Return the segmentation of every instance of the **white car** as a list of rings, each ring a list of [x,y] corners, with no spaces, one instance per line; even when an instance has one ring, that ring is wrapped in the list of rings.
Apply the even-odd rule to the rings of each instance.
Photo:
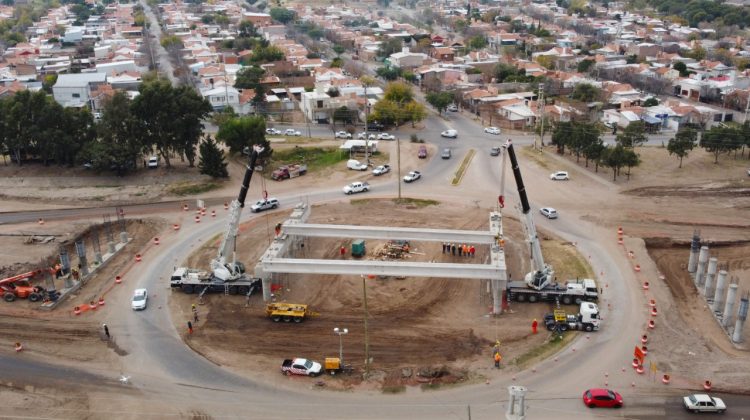
[[[558,215],[557,211],[553,208],[550,207],[540,208],[540,213],[544,216],[549,219],[555,219],[559,216]]]
[[[301,136],[301,132],[297,130],[289,128],[285,130],[284,134],[288,136]]]
[[[377,137],[378,140],[395,140],[395,136],[387,133],[380,133]]]
[[[372,174],[375,176],[379,176],[384,174],[390,172],[391,167],[387,164],[385,165],[380,165],[373,169]]]
[[[343,187],[343,192],[348,195],[356,193],[366,192],[370,189],[369,183],[365,182],[355,182]]]
[[[363,132],[359,133],[358,132],[357,139],[362,140],[363,140],[367,138],[367,133]]]
[[[449,106],[448,104],[447,110],[452,112],[456,112],[458,111],[458,107],[454,104],[450,104]]]
[[[550,174],[550,179],[553,180],[570,180],[568,172],[564,171],[557,171],[557,172]]]
[[[708,412],[723,413],[727,408],[722,399],[710,396],[706,394],[695,394],[683,397],[683,403],[686,409],[695,413],[704,412]]]
[[[147,293],[147,289],[136,289],[131,302],[131,306],[133,310],[142,310],[146,309],[147,305],[147,299],[148,295]]]
[[[370,135],[369,133],[368,140],[375,140],[377,139],[376,135],[371,133]]]
[[[283,133],[281,131],[274,128],[267,128],[266,130],[266,134],[275,135],[279,135]]]
[[[421,173],[418,171],[411,171],[403,178],[404,182],[409,183],[410,183],[417,180],[421,178]]]
[[[264,199],[260,200],[251,206],[251,212],[258,213],[262,211],[272,209],[276,209],[279,205],[279,200],[275,198]]]
[[[148,160],[147,164],[148,168],[152,169],[156,169],[158,166],[158,157],[156,156],[151,156]]]
[[[351,133],[349,133],[345,131],[339,131],[335,133],[335,137],[338,138],[347,139],[351,139],[352,137]]]
[[[364,171],[368,169],[368,165],[359,161],[355,159],[351,159],[347,161],[347,168],[353,170],[360,171]]]
[[[485,129],[484,127],[484,132],[490,134],[497,135],[501,134],[501,132],[499,128],[495,127],[486,127]]]
[[[441,136],[443,137],[450,138],[457,138],[457,131],[452,129],[451,129],[441,132]]]

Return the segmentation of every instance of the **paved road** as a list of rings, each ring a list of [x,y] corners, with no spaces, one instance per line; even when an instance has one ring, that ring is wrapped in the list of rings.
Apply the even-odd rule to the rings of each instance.
[[[179,83],[178,79],[174,76],[174,70],[168,54],[165,48],[161,46],[162,32],[161,27],[153,11],[148,3],[144,0],[139,1],[150,24],[149,31],[155,38],[145,40],[146,42],[150,42],[155,55],[154,59],[158,74],[165,76],[169,79],[173,86],[177,86]]]

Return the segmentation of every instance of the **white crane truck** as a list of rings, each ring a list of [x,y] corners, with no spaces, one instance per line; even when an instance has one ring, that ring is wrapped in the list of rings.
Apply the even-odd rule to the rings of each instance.
[[[586,279],[571,281],[561,284],[555,282],[554,271],[552,267],[545,263],[541,250],[540,242],[538,237],[525,188],[516,156],[510,139],[503,147],[505,155],[509,156],[520,199],[520,210],[522,214],[522,223],[530,246],[532,265],[532,271],[526,274],[523,281],[507,281],[507,299],[519,302],[527,302],[552,301],[567,305],[574,304],[579,305],[585,301],[598,301],[598,291],[596,283],[593,279]],[[501,194],[499,199],[500,205],[504,207],[504,186],[502,186]],[[503,165],[500,183],[504,183],[504,171],[505,159]]]
[[[210,263],[210,272],[182,267],[176,268],[170,280],[170,286],[182,290],[185,294],[198,293],[202,295],[209,292],[220,292],[233,295],[239,294],[248,296],[261,288],[261,279],[249,277],[245,272],[245,266],[240,262],[236,260],[236,238],[239,226],[240,218],[252,176],[259,156],[263,148],[255,145],[251,153],[238,197],[230,203],[230,212],[226,230],[216,256]]]

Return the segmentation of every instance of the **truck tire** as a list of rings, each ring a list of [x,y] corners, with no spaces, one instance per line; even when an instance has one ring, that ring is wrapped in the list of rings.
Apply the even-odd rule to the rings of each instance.
[[[287,376],[291,376],[292,375],[291,371],[288,370],[283,373]]]
[[[364,188],[363,191],[363,192],[367,192],[370,190],[368,188]]]
[[[579,305],[584,301],[580,298],[575,298],[575,304],[577,305]]]
[[[584,330],[587,332],[589,332],[593,331],[593,326],[590,324],[585,324],[584,326]]]
[[[282,318],[284,322],[288,323],[291,322],[291,317],[289,316],[285,316]]]
[[[194,289],[192,285],[183,284],[181,287],[182,292],[188,294],[192,294],[194,291]]]
[[[15,299],[16,298],[14,294],[10,292],[6,292],[3,297],[3,299],[7,302],[13,302]]]
[[[293,319],[295,323],[301,323],[304,319],[304,317],[300,316],[296,316],[298,317],[294,317]]]
[[[329,369],[328,372],[331,376],[335,376],[336,374],[336,370],[332,369]]]
[[[279,205],[276,204],[272,205],[272,209],[276,209],[278,206]]]
[[[526,300],[526,295],[522,293],[520,293],[516,295],[516,301],[519,302],[525,302]]]
[[[537,302],[538,298],[536,295],[531,295],[528,297],[528,301],[531,303],[533,303]]]
[[[348,195],[352,195],[353,192],[351,190],[346,193]]]
[[[230,286],[229,290],[229,294],[232,295],[237,295],[238,293],[238,286]]]
[[[29,301],[34,302],[41,300],[41,295],[37,293],[30,293],[28,297]]]
[[[277,316],[272,316],[271,319],[272,321],[277,323],[281,321],[281,316],[275,315]]]
[[[555,325],[553,324],[549,324],[546,326],[549,331],[554,331],[555,327]]]
[[[238,289],[238,293],[242,295],[248,295],[246,294],[250,291],[249,286],[239,286]]]
[[[562,302],[564,305],[568,305],[572,304],[572,297],[568,296],[563,296],[562,298]]]
[[[560,326],[560,330],[563,331],[563,332],[568,330],[569,328],[570,327],[566,324],[561,324]]]

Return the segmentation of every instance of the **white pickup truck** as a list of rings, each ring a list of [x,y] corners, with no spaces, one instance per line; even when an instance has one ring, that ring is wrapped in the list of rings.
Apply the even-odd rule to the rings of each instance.
[[[366,182],[355,182],[348,185],[343,188],[343,192],[348,195],[355,194],[353,193],[367,192],[371,186]]]
[[[294,375],[314,376],[312,377],[319,376],[322,372],[322,368],[321,364],[304,358],[296,358],[294,359],[285,359],[282,364],[281,371],[284,374],[289,375],[296,374]]]

